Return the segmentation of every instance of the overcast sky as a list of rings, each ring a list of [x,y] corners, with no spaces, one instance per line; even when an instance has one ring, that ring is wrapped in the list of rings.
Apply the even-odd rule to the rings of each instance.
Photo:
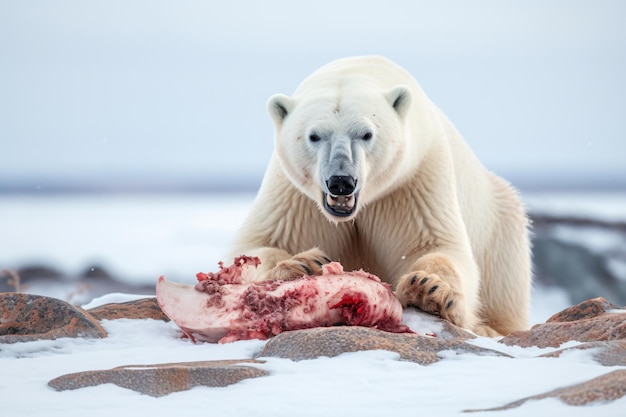
[[[503,1],[404,1],[328,0],[302,1],[144,1],[122,0],[90,1],[0,1],[0,185],[17,184],[45,187],[54,182],[99,182],[112,187],[136,184],[216,184],[226,188],[246,182],[259,183],[271,153],[273,131],[264,103],[275,92],[291,94],[301,80],[322,65],[339,57],[364,54],[383,54],[409,70],[462,133],[486,166],[521,187],[562,185],[603,187],[620,183],[626,190],[626,6],[625,1]]]

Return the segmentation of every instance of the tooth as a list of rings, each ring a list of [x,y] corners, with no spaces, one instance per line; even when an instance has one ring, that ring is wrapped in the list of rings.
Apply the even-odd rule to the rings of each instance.
[[[327,194],[326,197],[327,204],[332,207],[336,205],[336,202],[334,198],[329,194]]]
[[[350,209],[354,208],[355,202],[355,196],[353,193],[348,200],[345,205]]]

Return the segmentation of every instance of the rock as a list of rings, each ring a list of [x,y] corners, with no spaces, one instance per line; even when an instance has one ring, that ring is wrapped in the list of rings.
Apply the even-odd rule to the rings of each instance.
[[[508,356],[502,353],[474,346],[466,343],[461,339],[449,339],[408,334],[391,333],[365,327],[347,326],[316,328],[281,333],[268,341],[264,348],[256,357],[277,357],[297,360],[313,359],[322,356],[333,357],[343,353],[370,350],[386,350],[396,352],[400,355],[401,359],[425,365],[431,364],[440,360],[439,351],[452,351],[459,354],[468,353],[503,356]]]
[[[19,293],[0,293],[0,343],[7,343],[24,342],[42,339],[55,339],[63,337],[85,337],[102,338],[108,335],[98,321],[85,311],[66,302],[55,298]]]
[[[114,281],[115,279],[111,273],[104,267],[100,265],[95,265],[87,267],[83,272],[79,274],[79,278],[87,278],[103,280]]]
[[[626,370],[617,370],[583,383],[563,388],[556,389],[546,393],[525,398],[500,407],[476,410],[463,410],[466,412],[489,411],[499,411],[517,407],[530,400],[539,400],[549,398],[557,398],[569,405],[574,406],[588,405],[598,402],[605,402],[614,401],[623,397],[626,393]]]
[[[604,366],[626,366],[626,339],[621,340],[590,342],[573,347],[559,350],[549,353],[541,355],[541,357],[560,357],[562,353],[569,352],[575,350],[593,350],[591,353],[592,358]]]
[[[449,321],[445,319],[434,317],[434,321],[439,323],[442,327],[442,330],[435,336],[440,339],[451,340],[464,341],[476,338],[475,335],[460,327],[453,324]],[[428,314],[427,312],[422,314]]]
[[[145,294],[150,295],[155,293],[155,284],[135,284],[130,282],[126,282],[123,278],[115,276],[103,267],[97,265],[86,269],[78,277],[74,277],[75,284],[88,287],[90,295],[94,298],[113,292],[131,293],[138,294]]]
[[[525,347],[535,346],[542,347],[557,347],[566,342],[574,340],[581,342],[603,341],[620,340],[626,338],[626,310],[616,310],[616,307],[603,298],[596,298],[579,304],[554,315],[544,324],[537,324],[529,330],[514,332],[502,339],[500,343]]]
[[[622,278],[626,260],[626,245],[621,244],[626,236],[626,221],[618,219],[608,219],[603,216],[588,215],[579,216],[572,213],[555,213],[541,209],[537,211],[531,210],[529,214],[533,227],[533,236],[532,240],[534,275],[535,282],[550,286],[557,286],[568,294],[571,302],[575,304],[587,299],[603,295],[612,302],[618,305],[626,305],[626,283]],[[594,244],[595,240],[604,242],[603,246]],[[595,236],[594,240],[588,237]]]
[[[55,269],[39,265],[34,265],[29,267],[21,268],[17,270],[2,270],[0,274],[0,293],[5,292],[22,292],[29,288],[33,280],[44,280],[47,282],[55,283],[60,281],[62,277],[61,273]]]
[[[111,320],[124,318],[135,319],[152,319],[166,321],[170,319],[163,313],[154,297],[150,297],[123,303],[112,303],[93,308],[87,311],[98,320],[106,319]]]
[[[23,282],[36,279],[62,280],[64,276],[62,272],[57,269],[50,266],[44,265],[39,265],[35,264],[33,265],[29,265],[19,268],[17,272]]]
[[[547,320],[548,323],[553,322],[569,322],[596,317],[602,314],[618,309],[618,307],[609,302],[605,299],[601,297],[588,300],[566,309],[560,312],[555,314]]]
[[[57,391],[70,390],[110,383],[154,397],[160,397],[175,392],[187,390],[197,386],[218,387],[224,387],[248,378],[254,378],[267,375],[266,371],[255,367],[242,365],[242,363],[251,363],[258,364],[264,362],[250,359],[238,360],[206,361],[161,364],[153,365],[133,365],[118,367],[108,370],[88,371],[64,375],[50,381],[48,385]]]
[[[572,241],[564,241],[552,232],[543,233],[539,232],[533,240],[533,262],[537,282],[553,286],[558,286],[567,292],[571,302],[576,303],[601,294],[605,294],[617,303],[623,304],[626,300],[626,286],[616,273],[608,267],[614,259],[619,258],[609,253],[599,253],[587,247]],[[623,252],[623,248],[615,247],[614,252]],[[594,233],[601,233],[604,231],[594,228]],[[580,232],[581,228],[570,229]]]
[[[33,264],[21,267],[16,270],[3,270],[0,276],[0,292],[27,292],[42,294],[50,294],[50,288],[54,288],[54,293],[58,297],[75,305],[84,304],[97,297],[115,292],[153,295],[155,290],[155,284],[137,284],[129,283],[121,277],[116,277],[102,266],[94,265],[77,274],[72,272],[58,270],[43,264]]]

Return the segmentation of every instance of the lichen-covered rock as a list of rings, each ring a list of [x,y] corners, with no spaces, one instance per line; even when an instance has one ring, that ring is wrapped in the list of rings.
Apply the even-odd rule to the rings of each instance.
[[[574,406],[579,406],[592,404],[598,402],[605,402],[614,401],[621,398],[626,395],[626,370],[617,370],[580,384],[553,390],[549,392],[521,399],[503,406],[488,409],[474,410],[465,410],[466,412],[487,411],[499,411],[517,407],[530,400],[539,400],[549,398],[557,398],[569,405]],[[590,415],[595,414],[591,411]]]
[[[88,312],[98,320],[108,319],[109,320],[126,318],[133,319],[152,319],[166,321],[170,320],[162,311],[158,305],[155,297],[150,297],[122,303],[111,303],[88,310]]]
[[[626,310],[621,310],[607,301],[603,298],[596,298],[579,304],[554,315],[546,323],[533,326],[530,330],[514,332],[499,341],[510,346],[515,345],[523,347],[537,346],[542,347],[558,347],[562,344],[569,341],[589,342],[618,340],[626,339]]]
[[[459,353],[468,353],[503,356],[508,356],[502,353],[464,343],[463,339],[448,339],[410,334],[391,333],[369,328],[353,326],[340,326],[327,328],[315,328],[281,333],[268,341],[264,349],[259,353],[258,357],[277,357],[298,360],[312,359],[324,356],[333,357],[343,353],[370,350],[386,350],[396,352],[400,355],[401,359],[425,365],[431,364],[440,360],[439,351],[453,351]]]
[[[175,392],[187,390],[197,386],[218,387],[224,387],[238,382],[245,379],[268,375],[266,371],[255,367],[242,365],[246,363],[260,364],[264,362],[255,360],[245,359],[243,360],[230,360],[172,363],[152,365],[133,365],[118,367],[108,370],[100,370],[88,371],[64,375],[50,381],[47,385],[58,391],[71,390],[109,383],[154,397],[160,397]]]
[[[602,297],[587,300],[553,315],[547,321],[547,323],[556,322],[571,322],[580,320],[593,318],[608,312],[619,309],[619,308]]]
[[[83,337],[102,338],[108,335],[97,320],[84,310],[61,300],[49,297],[19,293],[0,293],[0,343],[6,343],[25,342],[43,339],[56,339],[64,337]]]

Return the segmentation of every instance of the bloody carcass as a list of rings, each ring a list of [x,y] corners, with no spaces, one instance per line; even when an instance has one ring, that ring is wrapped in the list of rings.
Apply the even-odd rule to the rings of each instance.
[[[159,278],[156,290],[158,304],[166,315],[181,328],[183,332],[193,340],[224,343],[244,339],[266,339],[284,331],[340,325],[366,326],[393,332],[411,332],[402,323],[402,306],[388,285],[375,276],[362,271],[344,272],[341,264],[334,262],[324,265],[322,276],[306,276],[290,281],[275,281],[247,282],[245,271],[258,265],[258,258],[243,256],[235,259],[234,265],[225,268],[221,262],[218,273],[197,273],[198,282],[195,286],[170,282],[163,277]]]

